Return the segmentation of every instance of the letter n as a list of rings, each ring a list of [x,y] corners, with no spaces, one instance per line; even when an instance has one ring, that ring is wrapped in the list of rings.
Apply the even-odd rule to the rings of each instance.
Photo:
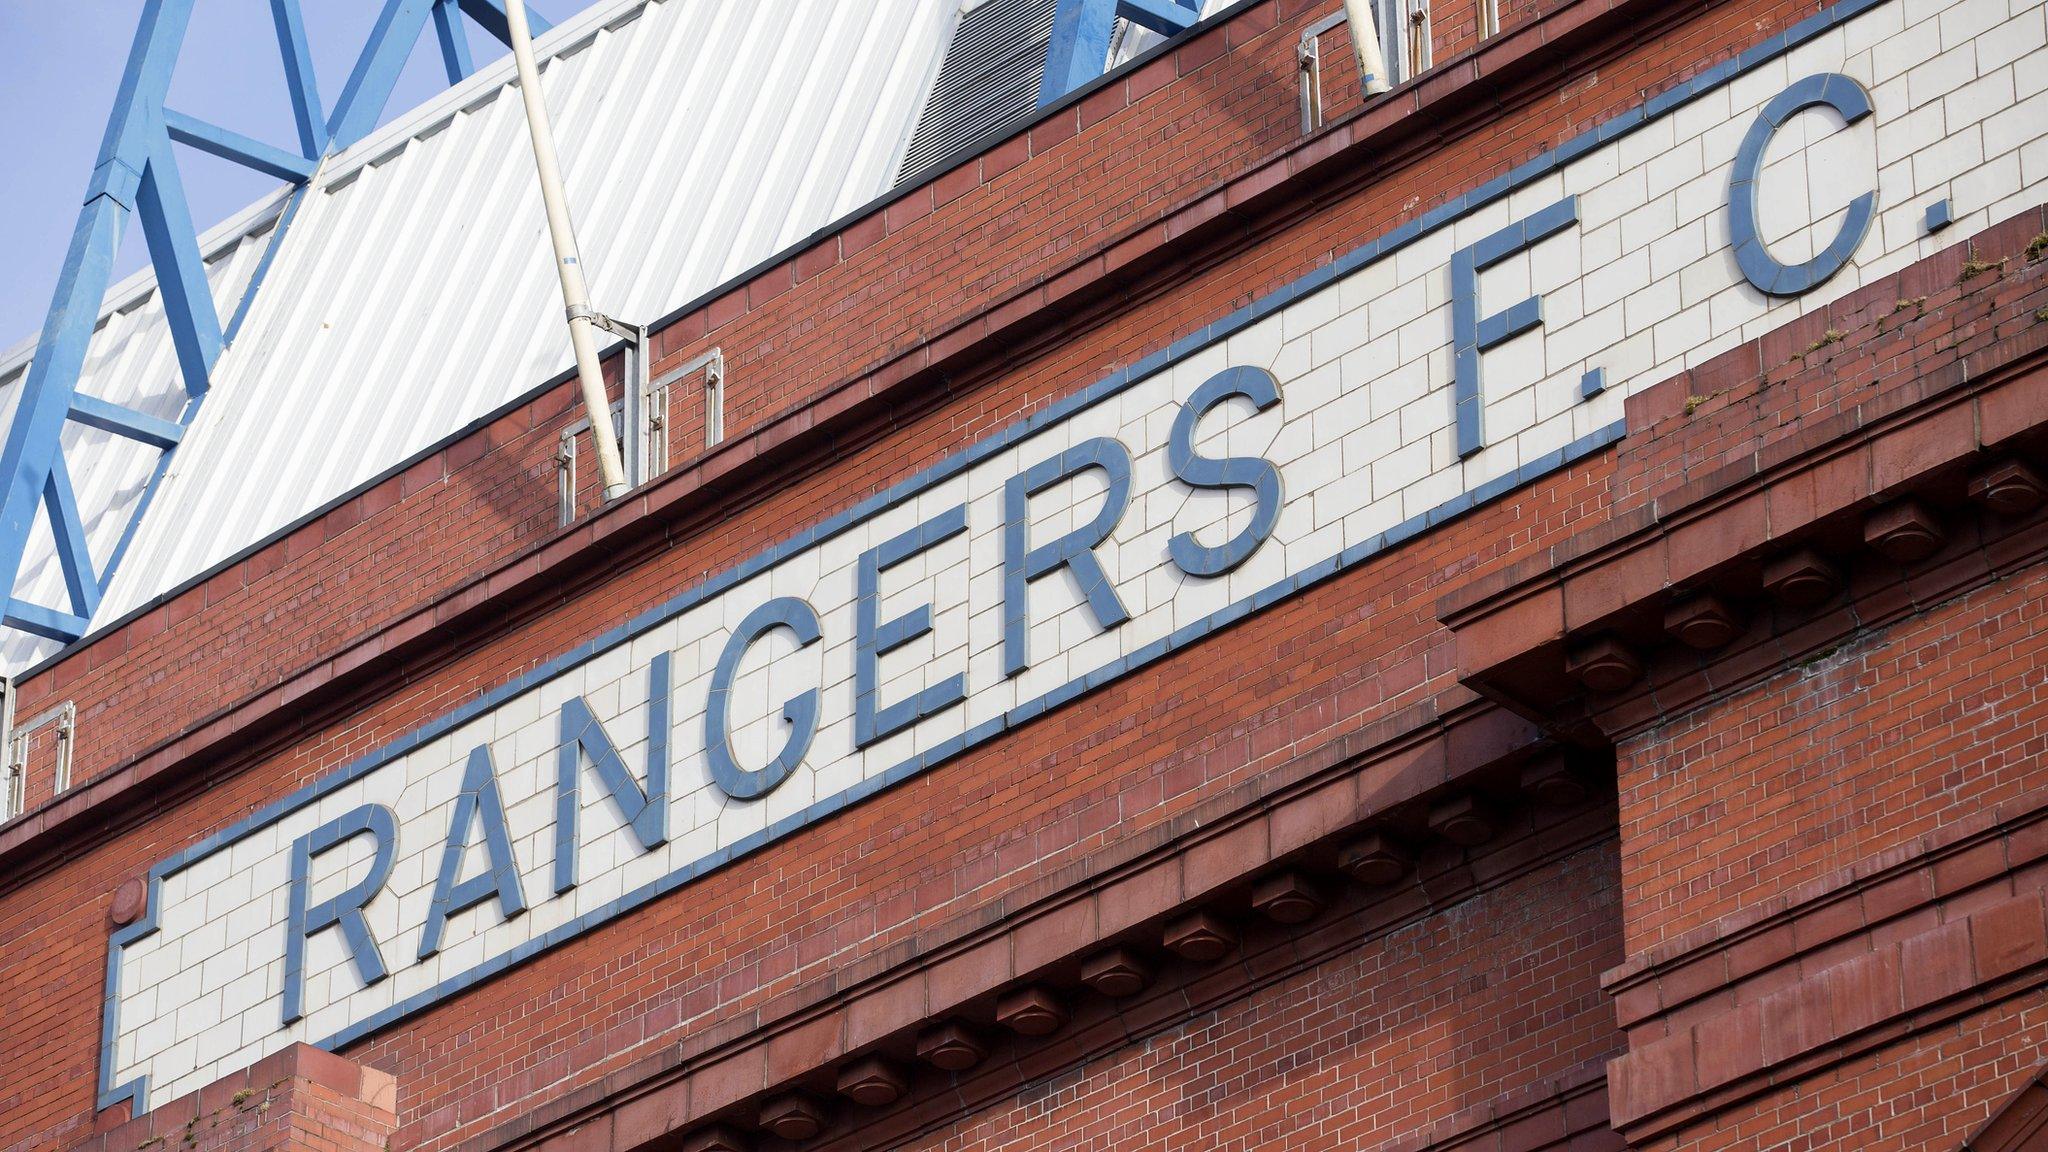
[[[645,789],[631,776],[609,735],[581,697],[573,697],[561,708],[556,801],[557,850],[554,871],[554,890],[559,896],[578,884],[580,789],[583,761],[589,760],[621,819],[631,827],[644,849],[651,850],[666,842],[668,821],[669,655],[662,652],[649,665],[648,728]]]

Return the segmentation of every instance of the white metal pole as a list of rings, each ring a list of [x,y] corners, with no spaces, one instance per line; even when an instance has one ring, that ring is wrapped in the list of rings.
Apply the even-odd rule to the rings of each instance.
[[[1372,95],[1387,92],[1390,88],[1385,60],[1372,7],[1372,0],[1344,0],[1344,7],[1348,20],[1359,67],[1362,95]]]
[[[627,488],[618,442],[611,423],[609,400],[603,384],[587,291],[562,182],[549,118],[533,56],[525,0],[508,0],[505,7],[511,49],[515,61],[577,366],[581,392],[590,424],[607,501],[623,495]]]

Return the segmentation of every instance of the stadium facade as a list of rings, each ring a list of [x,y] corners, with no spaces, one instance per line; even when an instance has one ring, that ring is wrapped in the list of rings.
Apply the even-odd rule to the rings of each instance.
[[[1389,92],[1364,96],[1337,0],[1243,0],[1167,37],[1118,20],[1102,74],[1038,103],[1055,4],[817,4],[607,3],[541,38],[595,293],[646,330],[606,359],[638,486],[600,500],[506,61],[323,161],[312,181],[208,235],[213,292],[245,315],[151,500],[134,500],[157,461],[67,444],[93,546],[127,553],[81,639],[11,639],[10,819],[0,825],[0,1148],[443,1150],[1295,1148],[1434,1150],[2048,1149],[2048,5],[2038,0],[1460,0],[1380,6]],[[173,345],[147,275],[114,294],[78,387],[142,411],[176,387]],[[16,594],[59,585],[61,540],[35,539]]]

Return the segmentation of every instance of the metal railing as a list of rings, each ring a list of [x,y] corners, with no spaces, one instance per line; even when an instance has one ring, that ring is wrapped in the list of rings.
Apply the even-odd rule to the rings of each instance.
[[[600,326],[627,337],[624,398],[610,406],[614,429],[619,436],[629,487],[637,487],[669,470],[671,451],[671,392],[675,384],[701,372],[704,378],[704,414],[705,448],[714,447],[724,439],[725,360],[721,348],[713,348],[656,380],[648,381],[649,346],[647,329],[596,317]],[[577,438],[591,430],[587,415],[561,429],[556,456],[559,524],[565,526],[574,521],[580,480]]]
[[[38,733],[54,728],[54,761],[52,775],[52,796],[59,795],[70,789],[77,723],[76,703],[68,700],[17,726],[14,721],[16,690],[11,680],[0,678],[0,720],[0,750],[4,750],[4,763],[0,763],[0,821],[13,819],[25,811],[32,754]]]
[[[1395,86],[1433,66],[1433,25],[1427,0],[1371,0],[1367,7],[1376,23],[1375,34],[1388,75],[1378,78],[1387,87]],[[1341,9],[1303,29],[1297,51],[1301,124],[1304,135],[1319,130],[1327,118],[1323,78],[1322,37],[1351,23],[1345,10]],[[1497,32],[1497,8],[1493,0],[1481,0],[1479,15],[1482,39]]]

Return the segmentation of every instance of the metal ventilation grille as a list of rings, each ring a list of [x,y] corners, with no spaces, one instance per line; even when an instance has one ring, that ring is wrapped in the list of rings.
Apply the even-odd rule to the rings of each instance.
[[[987,0],[961,15],[955,35],[926,106],[919,117],[898,174],[899,180],[957,151],[987,131],[1035,108],[1049,42],[1056,0]]]

